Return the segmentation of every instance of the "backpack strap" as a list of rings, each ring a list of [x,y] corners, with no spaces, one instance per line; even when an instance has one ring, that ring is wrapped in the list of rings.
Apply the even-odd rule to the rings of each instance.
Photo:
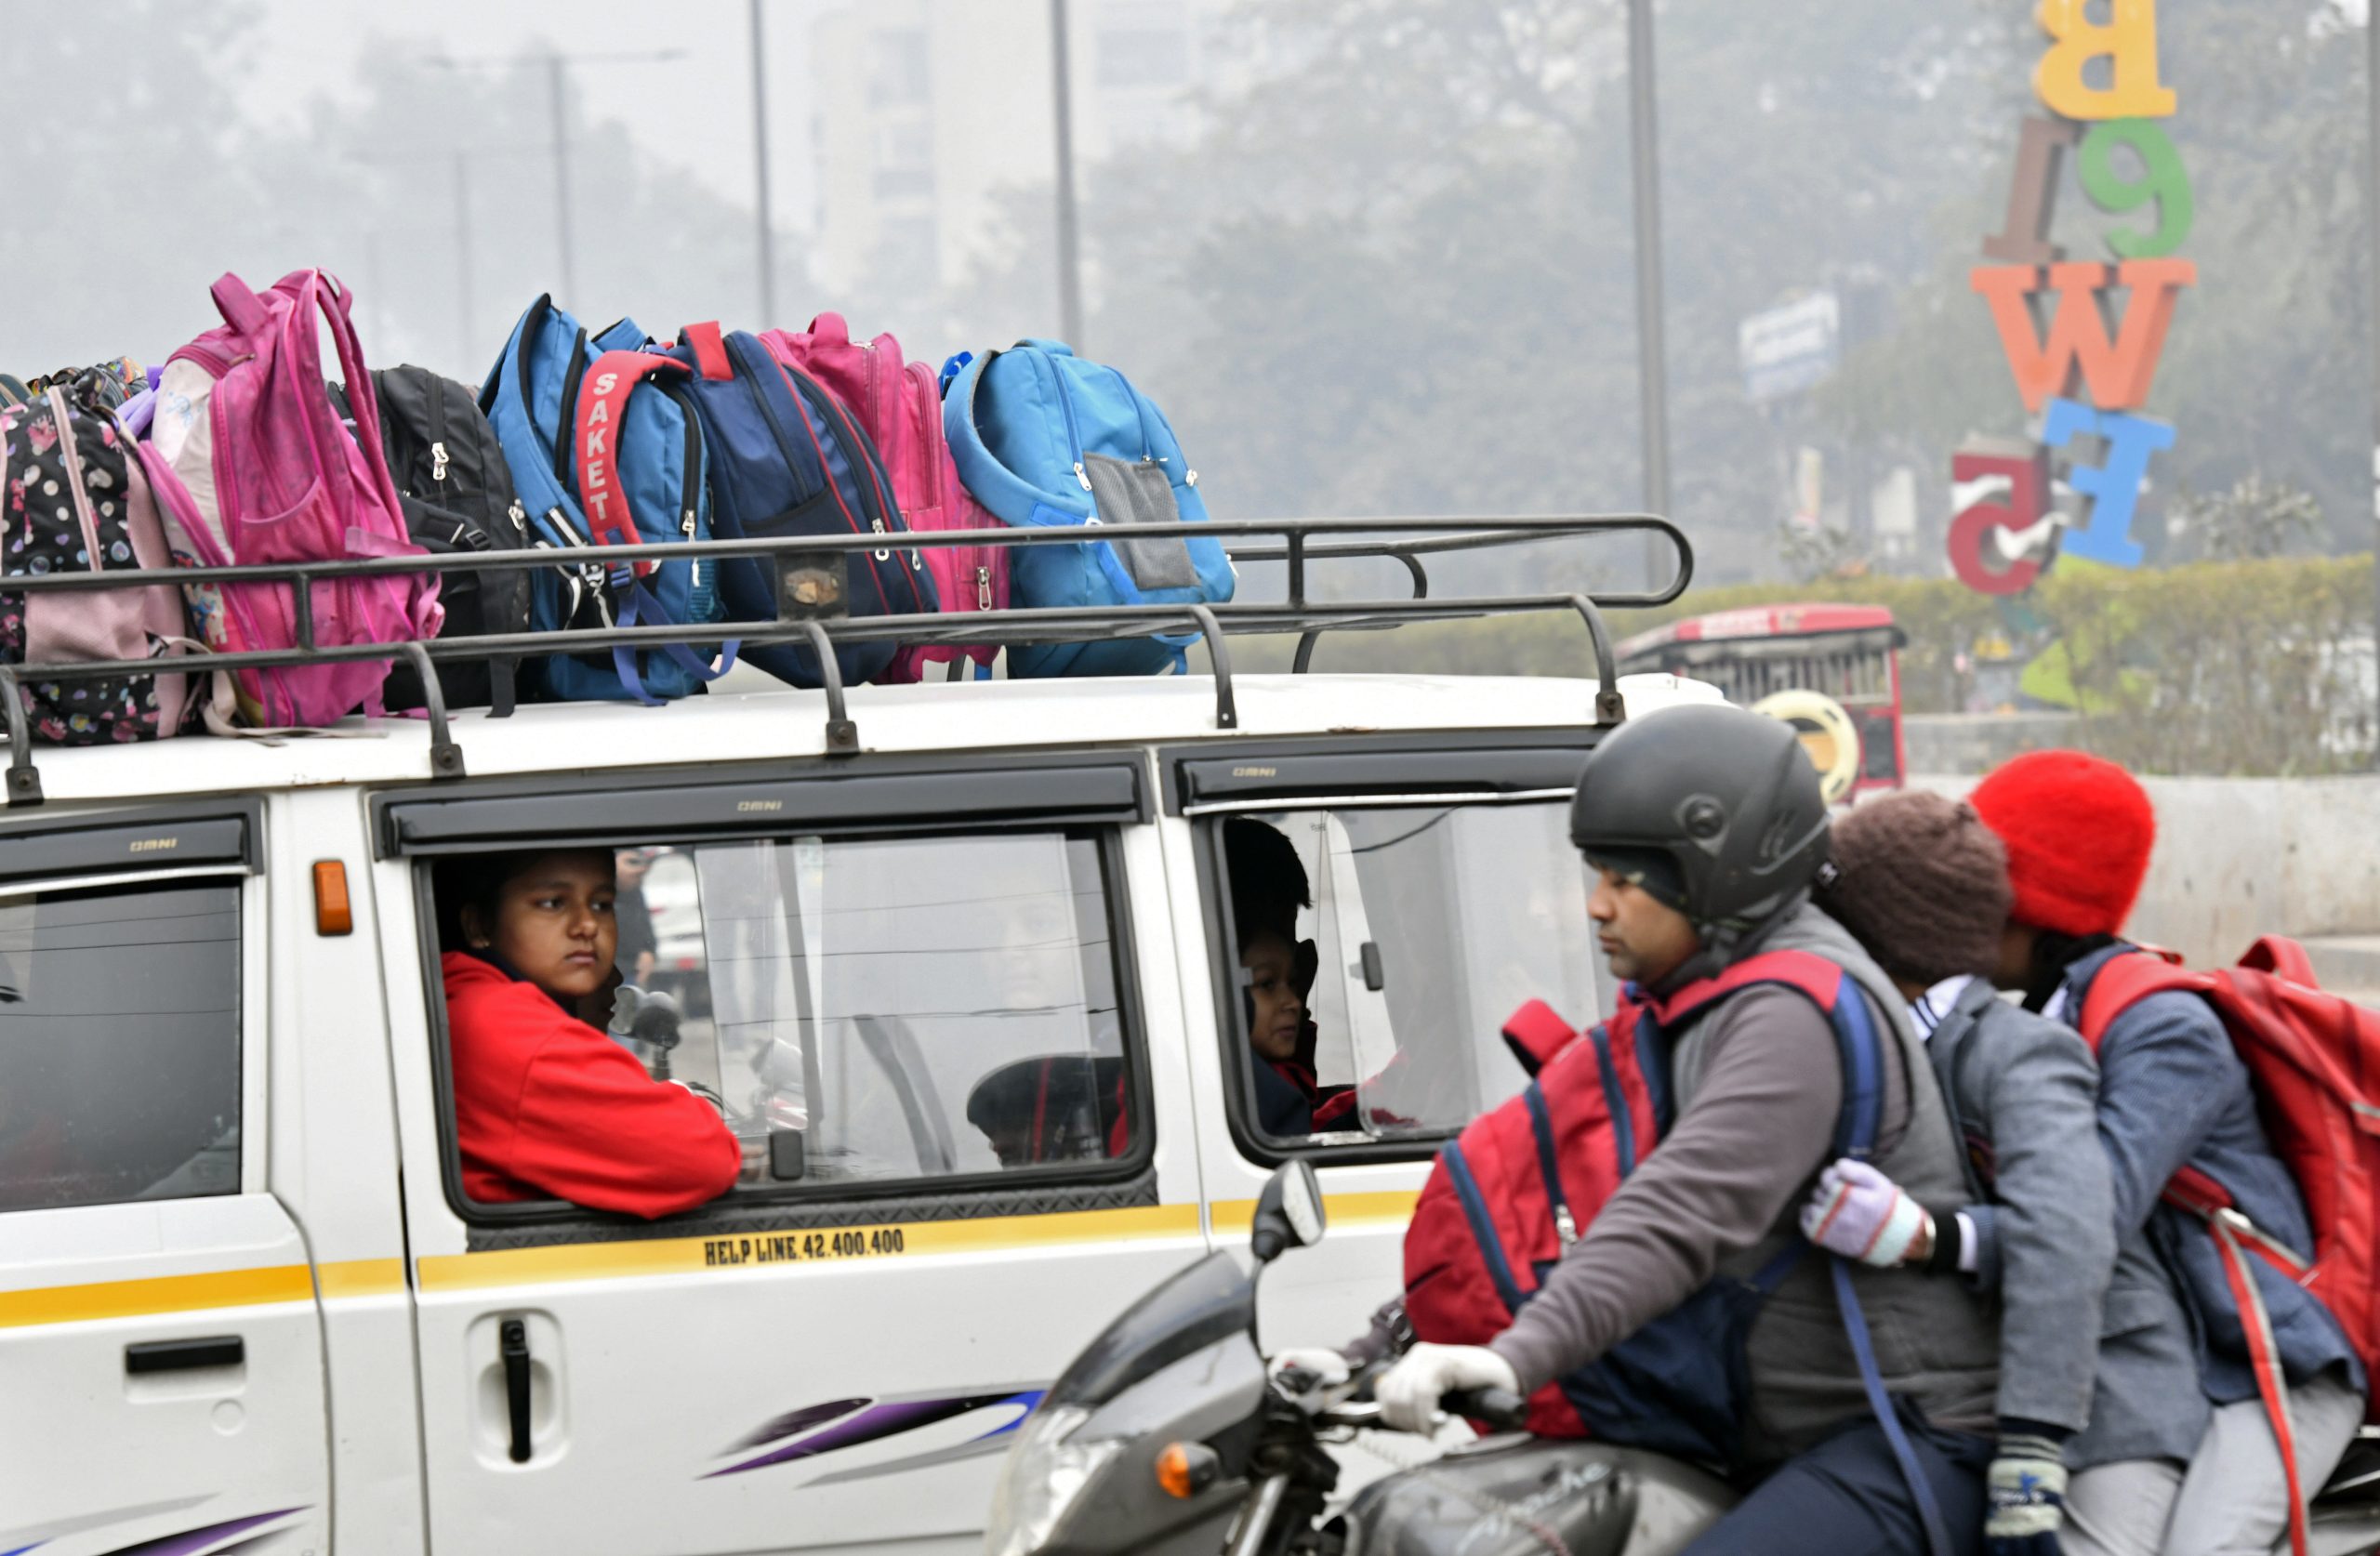
[[[1556,1055],[1580,1035],[1542,1000],[1532,998],[1514,1012],[1501,1028],[1501,1035],[1524,1071],[1533,1078]]]
[[[686,365],[671,358],[637,350],[605,350],[587,370],[577,404],[574,445],[576,456],[578,486],[590,536],[599,544],[632,546],[641,543],[618,473],[616,442],[621,422],[633,389],[648,376],[687,373]],[[646,559],[627,564],[638,579],[650,575],[658,563]]]
[[[2143,999],[2159,993],[2179,991],[2204,994],[2210,991],[2213,980],[2178,966],[2167,954],[2148,950],[2134,950],[2109,959],[2094,976],[2077,1018],[2077,1029],[2095,1056],[2108,1030],[2121,1015]]]

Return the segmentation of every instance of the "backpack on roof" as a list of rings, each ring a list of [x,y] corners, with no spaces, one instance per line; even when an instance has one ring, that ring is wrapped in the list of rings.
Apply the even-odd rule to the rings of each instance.
[[[1236,578],[1222,543],[1205,536],[1131,538],[1130,526],[1207,520],[1196,479],[1162,411],[1115,368],[1079,359],[1061,342],[1031,339],[965,362],[949,386],[944,406],[945,433],[961,480],[979,503],[1012,526],[1081,528],[1085,543],[1017,547],[1011,565],[1015,602],[1031,609],[1228,601]],[[1012,677],[1148,674],[1182,666],[1192,634],[1012,647],[1007,659]]]
[[[178,477],[189,504],[168,503],[164,517],[168,545],[193,563],[211,567],[424,555],[411,541],[382,451],[377,399],[350,319],[351,294],[324,271],[296,270],[261,295],[228,272],[211,289],[224,323],[172,353],[158,381],[150,439]],[[308,586],[312,647],[424,640],[437,635],[442,620],[436,576],[427,573],[325,580]],[[377,715],[390,660],[376,659],[232,672],[240,710],[250,725],[326,726],[357,710]],[[191,604],[207,647],[220,652],[285,650],[300,646],[295,590],[278,582],[192,587]],[[350,438],[327,391],[317,336],[328,325],[359,435]]]
[[[2260,1258],[2324,1302],[2373,1378],[2380,1378],[2380,1013],[2321,990],[2305,949],[2294,940],[2277,936],[2257,940],[2237,966],[2208,973],[2187,970],[2161,953],[2140,950],[2109,960],[2092,980],[2077,1025],[2095,1054],[2112,1022],[2133,1005],[2157,993],[2198,993],[2213,1007],[2249,1074],[2270,1144],[2301,1192],[2314,1241],[2311,1263],[2245,1221],[2223,1186],[2194,1167],[2183,1167],[2164,1190],[2164,1201],[2203,1218],[2224,1262],[2267,1412],[2281,1441],[2291,1496],[2293,1545],[2303,1550],[2307,1536],[2278,1350],[2247,1259]],[[2380,1420],[2380,1410],[2367,1398],[2366,1420]]]
[[[525,512],[516,496],[501,444],[479,407],[473,388],[408,363],[372,373],[379,405],[384,450],[412,540],[432,556],[480,555],[527,549],[530,545]],[[529,573],[525,570],[442,571],[439,595],[445,613],[441,639],[525,633],[530,629]],[[483,660],[443,659],[436,665],[444,701],[449,707],[489,706],[502,716],[514,706],[518,658]],[[409,663],[396,663],[383,690],[391,711],[427,705],[417,674]],[[344,393],[335,386],[334,396],[344,406]]]
[[[829,311],[816,316],[804,333],[767,330],[759,338],[779,361],[808,373],[836,396],[866,430],[880,456],[903,518],[912,533],[998,528],[1000,521],[973,498],[959,480],[945,434],[940,379],[929,363],[905,361],[898,339],[887,332],[867,342],[853,342],[842,315]],[[994,546],[919,547],[944,613],[1007,609],[1010,600],[1010,548]],[[992,645],[958,646],[904,645],[877,680],[906,683],[923,679],[927,666],[963,658],[987,667],[998,651]]]
[[[532,533],[532,546],[556,552],[556,565],[531,573],[532,628],[542,631],[641,625],[698,626],[721,620],[714,565],[685,559],[630,564],[607,563],[600,555],[602,546],[711,539],[704,444],[699,428],[675,385],[615,384],[624,402],[610,408],[605,446],[621,485],[604,494],[596,522],[583,501],[575,436],[594,360],[608,351],[642,351],[650,342],[641,328],[625,319],[593,336],[543,295],[524,311],[481,391],[480,403],[498,438]],[[733,644],[721,664],[709,664],[709,646],[675,644],[650,650],[549,655],[540,663],[540,692],[553,700],[634,700],[653,704],[695,692],[733,664]]]
[[[845,574],[843,609],[852,616],[932,614],[938,609],[935,582],[916,549],[896,543],[907,529],[872,439],[837,398],[800,367],[782,361],[748,332],[722,335],[715,322],[686,326],[667,356],[642,358],[638,366],[673,379],[694,410],[712,455],[710,484],[717,534],[731,540],[879,534],[887,542],[874,550],[840,553]],[[720,564],[720,591],[733,619],[774,622],[778,617],[772,559],[734,559]],[[813,688],[823,684],[816,655],[807,643],[750,648],[745,657],[789,684]],[[840,673],[847,684],[883,676],[901,646],[890,641],[844,643],[834,650]]]
[[[1610,1021],[1580,1035],[1540,1002],[1530,1001],[1506,1025],[1503,1035],[1533,1079],[1523,1092],[1474,1121],[1440,1151],[1417,1203],[1404,1243],[1405,1310],[1419,1340],[1482,1346],[1507,1328],[1585,1227],[1654,1147],[1672,1113],[1659,1024],[1674,1024],[1750,986],[1778,983],[1805,995],[1830,1016],[1844,1066],[1844,1104],[1831,1155],[1866,1157],[1874,1148],[1883,1102],[1883,1042],[1852,980],[1838,965],[1804,951],[1760,953],[1653,1006],[1625,996]],[[1749,1281],[1723,1275],[1587,1366],[1545,1384],[1528,1398],[1527,1429],[1539,1436],[1603,1439],[1707,1463],[1736,1463],[1750,1386],[1744,1345],[1761,1304],[1810,1246],[1798,1239]],[[1847,1281],[1838,1266],[1835,1286],[1864,1376],[1875,1367]]]
[[[19,576],[172,567],[154,494],[179,486],[164,462],[120,427],[103,394],[53,388],[0,414],[0,575]],[[103,590],[0,594],[0,661],[17,665],[71,660],[178,660],[192,644],[181,589],[166,584]],[[65,745],[113,744],[174,736],[197,709],[190,695],[196,678],[180,670],[160,670],[103,679],[20,682],[18,688],[33,739]]]

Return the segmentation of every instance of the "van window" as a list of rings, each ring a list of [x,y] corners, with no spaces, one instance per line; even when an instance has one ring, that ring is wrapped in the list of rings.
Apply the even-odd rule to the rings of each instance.
[[[0,895],[0,1212],[236,1193],[238,1186],[241,1061],[239,886],[228,880],[175,880],[97,890]]]
[[[1096,836],[1053,831],[954,836],[809,837],[617,850],[620,988],[609,996],[610,1032],[658,1079],[683,1083],[713,1102],[747,1147],[743,1190],[944,1178],[1123,1157],[1132,1150],[1130,1098],[1109,894]]]
[[[1601,1014],[1583,865],[1568,840],[1565,804],[1358,807],[1238,814],[1213,822],[1224,885],[1218,918],[1229,941],[1219,985],[1232,992],[1223,1027],[1245,1058],[1241,1103],[1259,1136],[1348,1144],[1447,1135],[1519,1089],[1527,1078],[1500,1037],[1504,1021],[1527,999],[1541,998],[1573,1022],[1590,1022]],[[1289,1016],[1255,984],[1269,974],[1266,948],[1289,941],[1294,982],[1303,982],[1294,1051],[1289,1051]]]

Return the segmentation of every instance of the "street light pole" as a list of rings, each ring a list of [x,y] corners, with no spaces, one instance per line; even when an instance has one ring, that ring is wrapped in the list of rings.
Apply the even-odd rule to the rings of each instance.
[[[762,0],[748,0],[756,172],[757,244],[760,314],[762,328],[776,323],[774,292],[774,258],[765,56]]]
[[[1663,517],[1672,516],[1666,402],[1666,383],[1652,0],[1628,0],[1628,29],[1637,312],[1639,344],[1643,494],[1646,510]],[[1646,537],[1647,585],[1657,581],[1661,549],[1657,538]]]
[[[469,153],[458,150],[454,155],[454,187],[457,239],[457,325],[461,347],[456,362],[469,364],[476,349],[473,326],[474,308],[470,204],[469,176]]]
[[[580,305],[575,282],[572,229],[570,211],[565,82],[566,59],[560,52],[547,55],[551,118],[551,144],[554,162],[557,235],[562,295],[574,306]]]
[[[2366,27],[2367,112],[2367,218],[2372,241],[2367,243],[2368,284],[2371,288],[2368,330],[2373,378],[2373,443],[2372,458],[2374,584],[2373,666],[2375,693],[2373,762],[2380,770],[2380,0],[2367,5]]]
[[[1051,0],[1055,154],[1056,228],[1060,322],[1065,341],[1079,354],[1083,349],[1078,217],[1075,183],[1067,0]]]

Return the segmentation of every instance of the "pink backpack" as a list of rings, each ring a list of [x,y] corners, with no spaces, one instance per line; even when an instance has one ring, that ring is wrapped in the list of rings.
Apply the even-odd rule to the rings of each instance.
[[[0,412],[0,576],[20,576],[171,568],[152,484],[174,485],[170,470],[152,472],[98,387],[79,376],[72,389],[53,386],[26,403]],[[34,740],[67,745],[112,744],[174,736],[183,730],[191,677],[164,666],[184,664],[190,637],[181,590],[166,584],[88,591],[54,591],[0,595],[0,662],[150,661],[159,669],[107,679],[21,681],[17,688]]]
[[[945,436],[939,378],[928,363],[905,360],[898,340],[888,332],[865,344],[853,343],[842,316],[828,311],[814,318],[806,333],[770,330],[759,337],[779,360],[805,370],[838,396],[867,432],[886,466],[902,516],[913,533],[1002,527],[961,485]],[[929,547],[919,548],[934,579],[944,613],[1007,608],[1010,593],[1007,548],[996,547]],[[923,679],[926,666],[964,656],[987,666],[998,651],[993,645],[965,647],[904,646],[877,681],[906,682]]]
[[[160,378],[151,438],[185,489],[162,505],[169,545],[193,565],[220,566],[428,554],[411,542],[383,453],[375,389],[350,317],[351,295],[324,271],[301,270],[259,295],[229,272],[210,291],[225,323],[173,353]],[[325,581],[309,587],[314,647],[430,639],[442,624],[435,574]],[[246,723],[265,727],[327,726],[358,708],[377,717],[389,660],[235,672],[238,705]],[[216,652],[285,650],[298,646],[294,588],[272,582],[188,590],[202,640]],[[326,389],[317,335],[318,316],[330,329],[356,429],[350,437]]]

